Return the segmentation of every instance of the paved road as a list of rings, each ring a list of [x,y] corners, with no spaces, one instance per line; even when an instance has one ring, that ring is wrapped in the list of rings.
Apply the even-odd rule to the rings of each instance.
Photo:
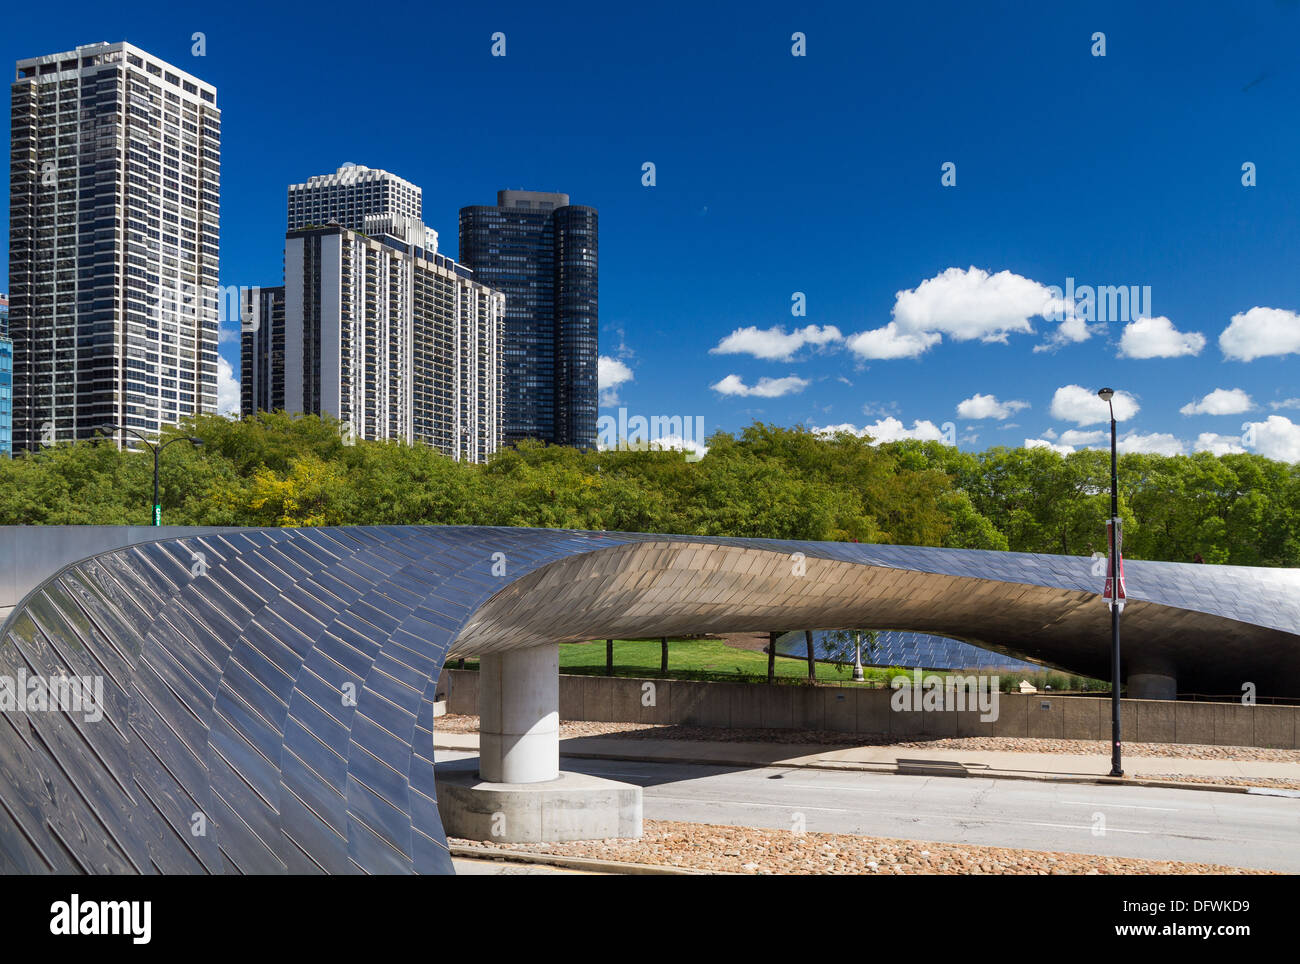
[[[1142,787],[1112,787],[1013,780],[914,776],[769,767],[750,769],[697,765],[563,758],[563,768],[642,785],[645,818],[791,830],[797,814],[802,814],[807,831],[848,833],[897,838],[1221,864],[1300,873],[1300,799]],[[476,754],[438,750],[437,760],[465,758]],[[1104,834],[1093,833],[1104,821]]]

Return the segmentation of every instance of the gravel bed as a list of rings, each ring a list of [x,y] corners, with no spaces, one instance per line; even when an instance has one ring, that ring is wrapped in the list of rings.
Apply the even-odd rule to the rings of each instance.
[[[610,735],[627,736],[643,730],[665,731],[676,728],[668,726],[653,724],[592,722],[578,721],[560,721],[560,737],[565,738]],[[434,724],[435,732],[455,734],[477,734],[479,730],[479,717],[475,715],[446,714],[435,719]]]
[[[1041,875],[1207,874],[1260,874],[1269,872],[1210,864],[1164,861],[916,841],[841,834],[768,830],[668,821],[645,820],[640,840],[612,839],[561,843],[507,844],[448,839],[454,845],[678,867],[705,871],[750,874],[879,874],[912,875],[1018,874]]]
[[[1242,786],[1277,789],[1300,790],[1300,778],[1264,777],[1226,777],[1180,774],[1135,774],[1134,778],[1140,780],[1167,781],[1183,782],[1227,786]]]
[[[785,745],[814,745],[838,748],[865,746],[891,746],[916,749],[939,749],[1097,755],[1109,756],[1109,741],[994,737],[940,738],[925,740],[895,741],[884,735],[875,736],[816,730],[758,729],[601,722],[561,721],[561,738],[613,735],[626,739],[680,740],[723,742],[752,742]],[[1300,763],[1300,750],[1162,743],[1124,743],[1125,757],[1156,757],[1184,759]],[[478,716],[448,714],[436,719],[435,729],[450,733],[478,733]]]

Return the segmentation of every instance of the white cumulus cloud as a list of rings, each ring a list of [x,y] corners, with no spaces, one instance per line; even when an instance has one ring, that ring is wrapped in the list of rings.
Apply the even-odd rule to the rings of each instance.
[[[1252,446],[1254,451],[1269,458],[1290,463],[1300,462],[1300,424],[1295,424],[1284,416],[1270,415],[1265,421],[1249,423],[1248,430],[1253,435]]]
[[[600,404],[605,405],[613,405],[618,404],[618,387],[627,382],[633,380],[634,376],[630,367],[620,360],[607,356],[598,356],[598,386],[600,394]]]
[[[1026,438],[1023,447],[1027,449],[1042,448],[1050,449],[1062,455],[1068,455],[1074,451],[1073,447],[1069,445],[1057,444],[1047,439],[1040,438],[1030,439]]]
[[[862,332],[848,337],[845,342],[850,351],[864,359],[890,360],[904,358],[916,358],[942,340],[940,334],[925,332],[910,333],[902,330],[895,321],[883,327]]]
[[[1226,435],[1206,432],[1198,435],[1192,450],[1197,452],[1206,451],[1218,456],[1229,454],[1239,454],[1245,452],[1241,444],[1241,437],[1236,435]]]
[[[1071,429],[1062,433],[1059,438],[1059,443],[1070,446],[1094,446],[1104,443],[1109,447],[1109,432],[1100,430],[1090,431]]]
[[[1185,454],[1186,444],[1171,434],[1161,433],[1144,434],[1132,432],[1117,439],[1117,449],[1119,454],[1138,453],[1170,456]]]
[[[994,274],[972,266],[967,269],[952,267],[910,289],[897,292],[891,320],[886,326],[856,334],[845,341],[848,347],[861,357],[882,359],[916,357],[939,342],[944,335],[956,341],[1006,342],[1009,335],[1016,333],[1032,334],[1034,330],[1030,318],[1044,316],[1060,305],[1060,299],[1045,285],[1006,270]]]
[[[1206,395],[1200,400],[1186,404],[1178,410],[1184,415],[1228,415],[1239,414],[1252,410],[1255,406],[1249,394],[1240,389],[1226,389],[1218,388]]]
[[[1046,286],[1006,270],[993,274],[973,266],[966,270],[953,267],[911,289],[897,292],[893,318],[905,331],[939,332],[959,341],[976,340],[1005,342],[1010,333],[1033,333],[1030,318],[1046,313],[1054,298]]]
[[[1206,343],[1205,335],[1194,332],[1179,332],[1169,318],[1163,316],[1138,318],[1126,325],[1121,337],[1119,356],[1136,359],[1169,358],[1200,354]]]
[[[218,356],[217,387],[217,414],[239,417],[241,404],[241,386],[239,380],[235,378],[232,365],[226,358]]]
[[[779,378],[762,377],[754,386],[747,386],[739,375],[730,374],[709,387],[720,394],[730,396],[773,398],[800,392],[811,383],[807,380],[794,376]]]
[[[979,420],[988,419],[1005,420],[1021,410],[1030,407],[1028,402],[1013,400],[1001,402],[992,394],[977,394],[958,403],[956,411],[959,417],[970,420]]]
[[[759,359],[783,361],[789,361],[796,352],[807,345],[821,347],[842,341],[842,333],[834,326],[809,325],[788,333],[780,326],[760,330],[755,326],[740,328],[723,338],[714,348],[710,349],[710,354],[747,354]]]
[[[812,429],[815,433],[827,436],[845,432],[862,437],[871,437],[873,445],[909,439],[916,439],[924,441],[944,441],[944,432],[930,420],[913,420],[912,428],[908,429],[900,419],[889,416],[860,428],[848,423]]]
[[[1281,356],[1300,352],[1300,314],[1284,309],[1258,307],[1233,315],[1229,325],[1221,334],[1219,340],[1220,347],[1226,357],[1234,360],[1247,361],[1266,356]]]
[[[1095,391],[1073,384],[1056,389],[1049,411],[1054,418],[1081,426],[1108,422],[1111,414],[1108,404],[1097,395]],[[1141,408],[1132,394],[1122,391],[1116,391],[1112,401],[1117,422],[1125,421],[1135,416]]]
[[[681,436],[676,434],[670,434],[650,441],[648,446],[652,449],[690,452],[689,460],[694,461],[698,460],[708,453],[708,446],[697,440],[685,439]]]

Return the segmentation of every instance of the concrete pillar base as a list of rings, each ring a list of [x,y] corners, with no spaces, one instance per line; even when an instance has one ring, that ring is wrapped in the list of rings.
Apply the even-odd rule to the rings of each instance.
[[[445,832],[450,837],[501,843],[523,843],[641,837],[642,831],[642,792],[641,787],[584,774],[561,771],[557,779],[544,782],[517,784],[484,782],[478,775],[478,761],[471,759],[438,764],[436,771],[436,787],[439,809]]]
[[[1130,699],[1159,700],[1175,700],[1177,696],[1177,682],[1175,677],[1157,673],[1130,673],[1126,680],[1125,696]]]

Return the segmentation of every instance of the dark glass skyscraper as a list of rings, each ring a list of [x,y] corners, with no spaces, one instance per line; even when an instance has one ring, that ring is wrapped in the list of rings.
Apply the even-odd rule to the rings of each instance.
[[[8,299],[4,294],[0,294],[0,456],[10,456],[12,452],[12,379],[13,343],[8,337]]]
[[[248,417],[260,411],[270,412],[284,409],[285,315],[285,286],[272,287],[244,289],[241,293],[241,416]]]
[[[459,261],[474,271],[475,280],[506,294],[503,409],[505,443],[530,439],[587,449],[595,448],[598,398],[598,214],[594,208],[570,204],[567,194],[501,190],[496,206],[467,206],[459,212]]]

